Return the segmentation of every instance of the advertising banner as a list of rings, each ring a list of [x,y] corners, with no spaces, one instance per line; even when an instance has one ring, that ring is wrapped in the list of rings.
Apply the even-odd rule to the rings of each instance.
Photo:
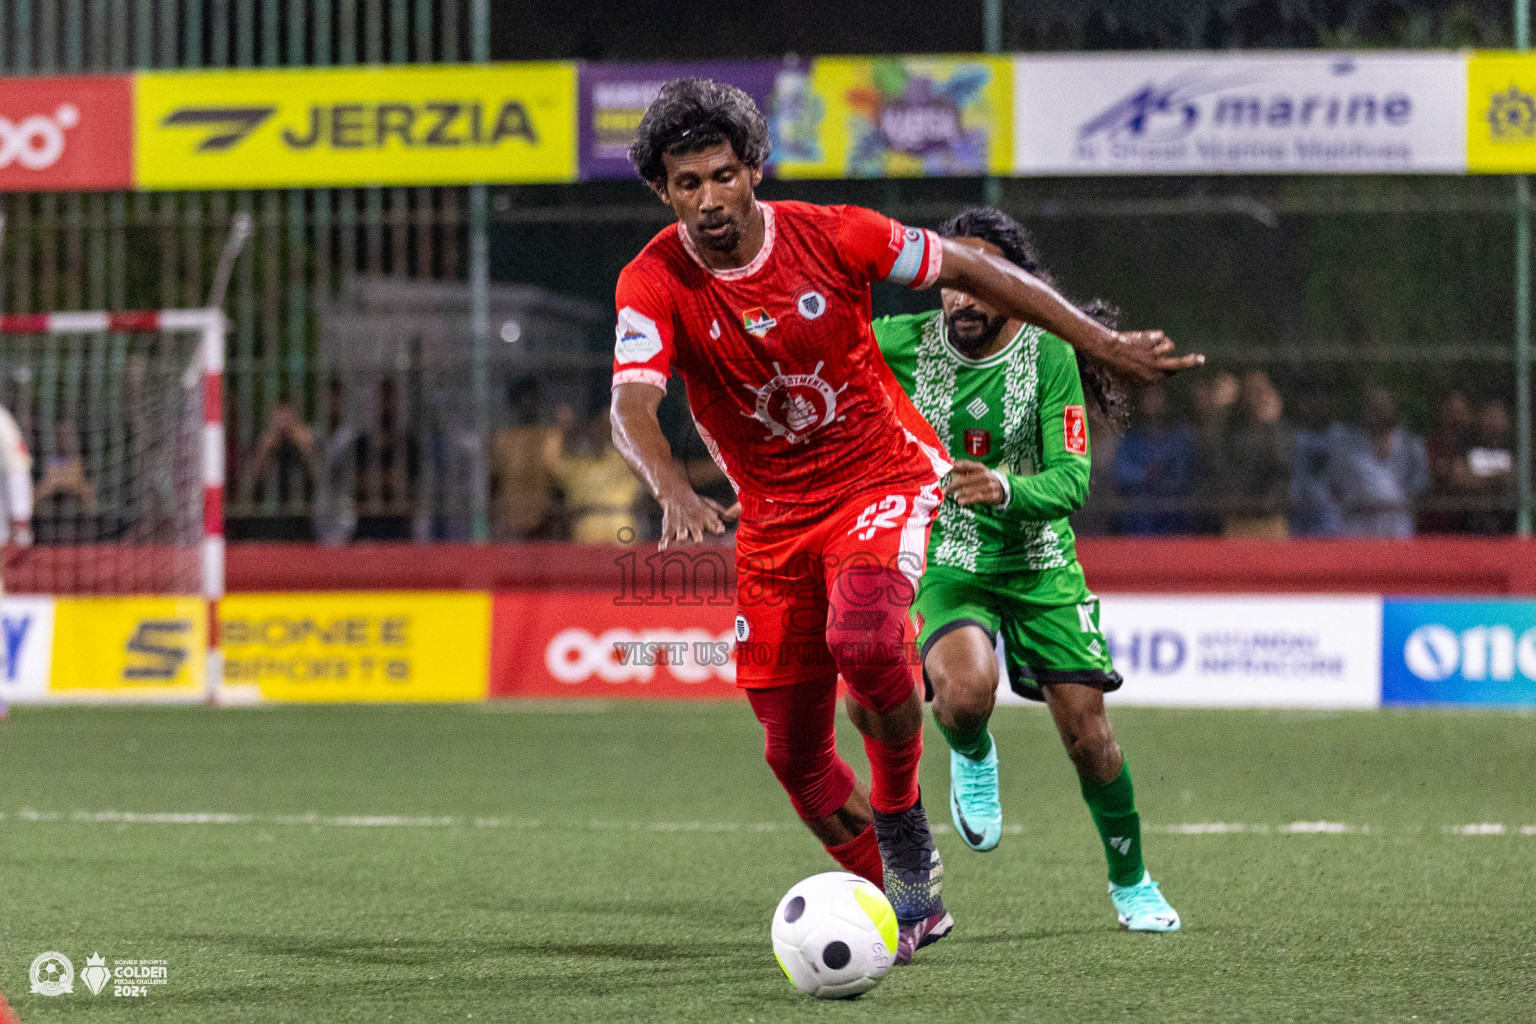
[[[206,601],[196,596],[54,598],[54,635],[64,641],[54,645],[48,697],[55,700],[105,701],[202,700],[206,695],[208,614]]]
[[[498,592],[494,597],[490,695],[494,697],[733,698],[741,696],[734,684],[734,601],[714,603],[701,599],[695,604],[630,601],[603,591]]]
[[[1108,697],[1110,704],[1227,707],[1370,708],[1379,703],[1381,671],[1381,601],[1374,597],[1159,596],[1102,595],[1100,624],[1116,667],[1125,680],[1123,687]],[[1021,702],[1003,684],[999,695],[1010,702]]]
[[[778,174],[786,178],[854,178],[988,175],[1008,173],[1012,149],[1012,64],[1009,58],[974,55],[829,58],[814,59],[809,76],[781,75],[776,90],[773,117]]]
[[[139,188],[185,189],[566,182],[576,177],[575,103],[576,71],[574,63],[538,63],[145,73],[138,76],[135,121]]]
[[[614,63],[583,63],[579,75],[579,163],[581,179],[633,179],[636,173],[626,157],[644,112],[667,80],[680,77],[708,78],[738,86],[750,96],[767,116],[772,112],[776,77],[784,62],[776,61],[705,62],[636,64]]]
[[[1467,163],[1467,57],[1454,53],[1310,53],[1021,55],[1014,64],[1014,172],[1020,175],[1463,172]]]
[[[1536,705],[1536,600],[1401,600],[1387,599],[1383,611],[1383,704],[1441,704]]]
[[[106,77],[0,78],[0,192],[125,189],[133,186],[133,80],[127,75]]]
[[[1472,54],[1469,60],[1466,118],[1467,128],[1467,169],[1474,172],[1523,173],[1536,170],[1536,55],[1529,54],[1488,52]]]
[[[0,598],[0,641],[4,659],[0,669],[0,703],[7,704],[47,700],[52,663],[54,622],[53,599],[48,597],[10,595]]]
[[[224,659],[224,685],[233,700],[248,698],[282,702],[340,702],[473,701],[485,698],[490,634],[490,596],[484,593],[440,592],[322,592],[231,595],[220,602],[220,636]]]

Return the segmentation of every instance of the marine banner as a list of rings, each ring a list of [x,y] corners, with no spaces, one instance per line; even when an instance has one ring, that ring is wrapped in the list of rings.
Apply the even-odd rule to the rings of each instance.
[[[1467,161],[1467,57],[1457,53],[1382,52],[1020,55],[1014,64],[1014,172],[1018,175],[1463,172]]]
[[[809,75],[781,74],[776,88],[773,118],[778,173],[786,178],[855,178],[989,175],[1008,173],[1012,152],[1013,115],[1012,64],[1010,58],[974,55],[829,57],[814,60]]]
[[[224,659],[224,690],[228,699],[291,702],[418,702],[474,701],[485,698],[490,637],[490,596],[484,593],[438,592],[299,592],[231,595],[220,601],[220,638]]]
[[[138,187],[146,189],[187,189],[569,182],[576,178],[575,63],[538,63],[140,73],[134,121]]]
[[[1473,172],[1520,173],[1536,171],[1536,55],[1507,52],[1473,53],[1469,60],[1466,115],[1467,131],[1467,169]]]

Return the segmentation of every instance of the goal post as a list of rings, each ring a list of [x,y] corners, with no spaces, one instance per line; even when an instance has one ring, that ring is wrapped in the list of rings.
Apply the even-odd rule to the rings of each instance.
[[[0,405],[12,418],[31,457],[33,544],[9,549],[2,578],[8,602],[46,620],[32,635],[49,634],[49,657],[33,649],[29,668],[8,648],[6,670],[13,700],[218,699],[223,676],[217,637],[217,603],[224,593],[224,454],[223,381],[227,320],[220,309],[211,308],[120,312],[70,312],[0,315]]]

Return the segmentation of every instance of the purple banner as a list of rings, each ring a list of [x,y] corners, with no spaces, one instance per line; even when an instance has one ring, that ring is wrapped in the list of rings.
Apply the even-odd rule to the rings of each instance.
[[[582,63],[579,74],[579,175],[583,180],[632,178],[635,174],[626,155],[644,111],[666,81],[678,77],[702,77],[735,84],[751,96],[766,116],[771,116],[771,105],[777,74],[785,65],[779,61],[700,62],[643,64]]]

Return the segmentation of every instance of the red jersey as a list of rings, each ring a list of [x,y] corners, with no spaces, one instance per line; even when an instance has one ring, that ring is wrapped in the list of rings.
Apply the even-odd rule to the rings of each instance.
[[[939,273],[942,243],[932,231],[910,228],[866,208],[763,201],[765,236],[761,250],[748,266],[720,271],[705,266],[681,222],[660,232],[621,273],[615,297],[618,312],[613,383],[644,382],[664,389],[674,367],[686,383],[692,415],[712,455],[742,497],[797,503],[821,503],[887,485],[931,480],[949,467],[938,440],[885,367],[871,325],[870,282],[886,280],[921,288],[932,285]]]

